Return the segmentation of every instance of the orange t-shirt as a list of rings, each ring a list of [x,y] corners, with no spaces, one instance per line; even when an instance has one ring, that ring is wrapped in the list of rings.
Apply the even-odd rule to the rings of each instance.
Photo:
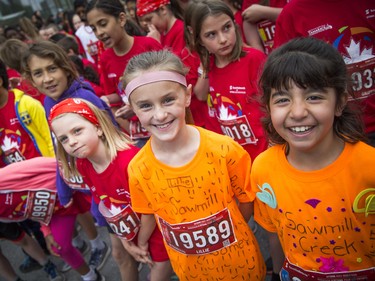
[[[195,126],[200,132],[200,146],[195,156],[191,162],[181,167],[173,167],[165,165],[156,159],[152,152],[150,140],[132,160],[129,165],[130,187],[133,208],[136,212],[149,214],[154,213],[158,225],[161,230],[173,268],[180,280],[209,280],[265,280],[265,268],[262,256],[255,237],[239,211],[237,201],[244,203],[254,200],[246,195],[245,189],[250,186],[250,177],[251,159],[247,152],[238,144],[229,137],[217,134]]]
[[[375,148],[360,142],[355,144],[346,144],[344,150],[335,162],[320,170],[304,172],[296,169],[290,165],[285,155],[285,147],[280,145],[273,146],[258,156],[253,163],[251,178],[252,182],[250,195],[256,197],[254,214],[256,221],[268,231],[277,232],[286,257],[291,263],[309,271],[329,272],[352,271],[375,267],[375,207],[373,197],[375,193]],[[365,213],[366,198],[371,201],[368,217]]]

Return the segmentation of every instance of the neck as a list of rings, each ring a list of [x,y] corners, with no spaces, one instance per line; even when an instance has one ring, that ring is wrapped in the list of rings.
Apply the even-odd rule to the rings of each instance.
[[[101,173],[106,170],[106,168],[110,165],[111,161],[110,156],[103,143],[98,149],[96,153],[87,158],[91,163],[94,169],[97,173]]]
[[[173,16],[173,18],[172,16],[167,27],[167,30],[163,33],[166,34],[171,30],[171,29],[175,23],[177,19]]]
[[[158,160],[167,165],[172,166],[182,166],[190,162],[194,157],[199,147],[200,142],[200,138],[199,133],[197,129],[191,126],[186,125],[182,128],[178,137],[172,142],[164,143],[166,142],[159,142],[155,139],[151,139],[151,146],[155,156]]]
[[[129,52],[129,51],[132,47],[134,42],[134,37],[133,37],[129,35],[124,31],[125,33],[121,40],[114,46],[113,45],[113,49],[116,55],[118,56],[122,56]]]
[[[291,165],[299,170],[304,171],[310,171],[319,170],[324,168],[333,163],[340,155],[344,149],[345,145],[344,141],[336,136],[333,136],[332,142],[324,144],[320,144],[319,147],[314,148],[309,151],[297,151],[290,149],[287,157],[288,161]]]

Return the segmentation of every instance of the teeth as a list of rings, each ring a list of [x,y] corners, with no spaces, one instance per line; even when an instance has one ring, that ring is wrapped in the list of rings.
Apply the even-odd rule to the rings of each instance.
[[[157,125],[157,127],[161,129],[165,128],[170,124],[168,123],[169,124]]]
[[[310,129],[312,127],[308,126],[303,126],[299,127],[293,127],[290,129],[294,132],[304,132]]]

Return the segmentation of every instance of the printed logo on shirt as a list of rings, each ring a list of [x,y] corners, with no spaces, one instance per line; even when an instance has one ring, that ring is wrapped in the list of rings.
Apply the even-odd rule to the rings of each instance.
[[[107,77],[110,78],[115,78],[118,76],[114,73],[109,73]]]
[[[229,86],[229,93],[232,94],[246,94],[246,87],[238,86],[231,86],[233,85]]]
[[[21,112],[20,115],[20,117],[23,123],[27,125],[30,125],[32,121],[31,117],[27,111],[23,112]]]
[[[366,19],[370,19],[375,17],[375,9],[366,9],[365,11]]]
[[[315,28],[309,30],[308,32],[309,36],[313,36],[317,34],[325,31],[328,30],[332,29],[332,25],[326,24],[322,25],[321,25]]]
[[[13,118],[12,118],[8,121],[10,121],[10,125],[14,125],[18,123],[20,123],[17,117]]]

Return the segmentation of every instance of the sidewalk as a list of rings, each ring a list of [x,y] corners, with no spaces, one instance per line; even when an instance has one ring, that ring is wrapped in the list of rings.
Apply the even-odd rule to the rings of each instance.
[[[48,278],[43,270],[38,270],[27,274],[23,274],[17,269],[22,262],[24,255],[21,249],[15,246],[8,241],[4,240],[0,240],[0,245],[1,249],[4,254],[9,260],[13,267],[22,279],[29,281],[48,281]],[[107,281],[120,281],[120,273],[111,255],[107,261],[101,272],[105,277]],[[258,225],[255,235],[261,248],[261,252],[266,260],[269,256],[267,238],[263,229]],[[66,276],[66,281],[81,281],[79,274],[73,270],[71,270],[63,274]],[[141,271],[139,275],[139,281],[147,281],[148,272],[147,266],[143,266]],[[110,245],[109,235],[105,227],[101,227],[103,228],[99,228],[99,232],[106,242]],[[63,264],[61,259],[54,257],[51,258],[60,269]],[[82,237],[87,241],[86,235],[81,232]],[[90,259],[89,258],[89,254],[85,256],[86,260]],[[5,281],[5,280],[0,277],[0,281]],[[268,276],[266,280],[271,280]]]

